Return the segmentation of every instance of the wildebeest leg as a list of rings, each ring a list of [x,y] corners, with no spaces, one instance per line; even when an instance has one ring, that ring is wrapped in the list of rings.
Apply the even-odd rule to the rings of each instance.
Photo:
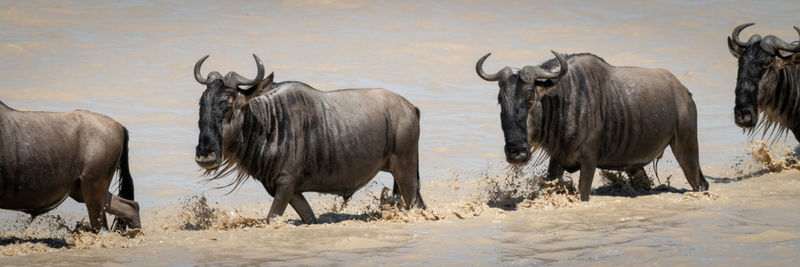
[[[648,191],[652,189],[652,183],[646,173],[643,166],[642,167],[634,168],[626,171],[631,186],[637,191]]]
[[[549,164],[546,177],[545,178],[546,181],[551,181],[555,179],[557,179],[561,180],[562,177],[564,172],[564,168],[553,159],[551,158],[549,162]]]
[[[394,181],[393,185],[392,196],[396,198],[400,196],[399,186],[398,185],[396,181]]]
[[[418,183],[417,192],[417,207],[420,208],[425,209],[427,208],[421,196],[420,189],[421,188],[419,171],[417,167],[417,179]]]
[[[273,203],[272,204],[267,217],[268,221],[272,221],[275,217],[283,215],[286,208],[290,201],[293,197],[295,193],[294,190],[294,186],[288,181],[292,180],[287,176],[283,175],[277,179]]]
[[[594,175],[596,170],[596,163],[592,162],[587,162],[585,161],[581,163],[579,186],[579,190],[581,201],[588,201],[589,199],[592,184]]]
[[[793,156],[797,159],[800,159],[800,145],[799,145],[795,147],[792,152]],[[800,127],[795,127],[795,129],[792,129],[792,131],[797,141],[800,141]]]
[[[696,130],[694,131],[690,131],[678,132],[673,140],[670,144],[670,146],[688,182],[694,190],[698,191],[707,190],[709,185],[702,173],[699,162],[698,147],[696,135]]]
[[[309,204],[302,194],[303,193],[295,193],[290,202],[291,205],[299,216],[300,216],[304,223],[309,224],[316,224],[316,219],[311,208]]]
[[[107,230],[108,228],[107,220],[105,214],[104,209],[106,201],[106,195],[111,179],[99,179],[95,178],[90,175],[82,175],[81,190],[82,197],[89,213],[89,219],[91,227],[94,232],[98,232],[101,230]]]
[[[416,202],[416,206],[420,208],[425,208],[424,205],[421,201],[421,197],[418,196],[420,187],[418,172],[418,158],[415,146],[410,154],[406,155],[396,155],[392,156],[391,172],[402,196],[405,204],[405,208],[408,209]]]
[[[141,224],[139,214],[139,206],[137,202],[118,197],[107,191],[106,197],[105,208],[107,212],[118,217],[122,218],[125,222],[125,224],[133,229],[141,228]]]

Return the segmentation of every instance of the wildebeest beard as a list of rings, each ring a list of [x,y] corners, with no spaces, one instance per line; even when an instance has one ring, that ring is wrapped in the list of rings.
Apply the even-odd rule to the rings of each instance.
[[[793,65],[782,69],[768,72],[757,82],[757,111],[759,111],[759,119],[757,125],[746,130],[751,137],[761,134],[761,138],[766,138],[776,141],[788,134],[789,130],[793,131],[796,138],[800,133],[800,118],[797,117],[800,112],[800,65]]]

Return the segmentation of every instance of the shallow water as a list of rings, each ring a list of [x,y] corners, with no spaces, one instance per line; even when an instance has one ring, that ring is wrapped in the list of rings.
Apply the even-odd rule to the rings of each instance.
[[[505,172],[496,85],[477,78],[473,64],[483,53],[494,52],[485,65],[487,71],[538,63],[551,58],[550,49],[563,53],[592,52],[613,64],[663,68],[672,72],[691,90],[698,105],[700,156],[706,176],[735,179],[734,164],[745,155],[747,138],[733,123],[732,115],[736,60],[728,53],[725,39],[735,25],[751,21],[759,23],[742,34],[775,34],[792,41],[800,5],[792,1],[756,2],[681,1],[553,2],[510,1],[500,4],[489,2],[299,1],[226,3],[122,0],[118,1],[72,1],[0,2],[0,100],[17,109],[64,111],[81,108],[107,114],[131,130],[131,166],[147,235],[127,248],[72,250],[3,259],[6,263],[115,262],[136,264],[285,262],[290,263],[401,263],[405,262],[528,263],[717,263],[791,263],[798,246],[797,171],[727,184],[712,183],[710,190],[720,198],[679,201],[686,195],[669,193],[634,198],[594,196],[591,202],[559,210],[530,209],[507,212],[490,208],[477,218],[402,223],[343,221],[329,225],[191,232],[159,229],[158,225],[178,225],[159,221],[189,195],[205,194],[211,204],[235,208],[262,219],[271,200],[258,183],[250,182],[231,195],[203,183],[192,157],[197,138],[197,102],[203,89],[190,75],[194,62],[209,53],[203,72],[235,70],[249,77],[256,72],[250,54],[257,53],[278,81],[299,80],[323,90],[354,87],[384,87],[405,96],[422,110],[421,164],[422,194],[435,203],[434,212],[471,202],[486,189],[474,184],[482,177]],[[392,178],[382,173],[370,189],[358,193],[351,212],[364,210]],[[70,226],[85,216],[83,206],[70,200],[50,214],[63,216]],[[6,234],[28,233],[16,212],[0,211]],[[669,154],[660,166],[679,189],[689,187]],[[318,215],[332,210],[333,197],[311,195]]]

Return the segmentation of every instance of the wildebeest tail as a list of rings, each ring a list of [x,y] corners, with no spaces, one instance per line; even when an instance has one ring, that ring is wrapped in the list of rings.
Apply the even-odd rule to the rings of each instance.
[[[419,160],[417,160],[417,180],[418,184],[417,191],[417,201],[419,205],[422,209],[426,209],[427,208],[421,196],[420,190],[421,186],[421,181],[419,171]],[[414,107],[416,115],[417,115],[418,119],[420,118],[420,111],[418,107]]]
[[[129,168],[128,146],[129,138],[128,130],[123,127],[124,138],[122,154],[120,159],[119,170],[120,179],[119,184],[119,196],[126,199],[130,200],[134,200],[134,187],[131,174]]]
[[[417,178],[418,182],[417,193],[417,197],[418,207],[419,207],[423,209],[427,209],[427,208],[422,198],[420,190],[421,188],[421,181],[418,168],[417,169]]]

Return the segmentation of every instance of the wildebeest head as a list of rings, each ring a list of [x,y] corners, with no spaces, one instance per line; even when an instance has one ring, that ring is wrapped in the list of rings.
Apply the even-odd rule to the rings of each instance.
[[[476,70],[478,76],[487,81],[497,81],[499,86],[498,101],[501,107],[501,125],[504,133],[505,143],[504,149],[507,162],[514,164],[526,163],[531,157],[530,146],[527,129],[527,120],[529,111],[535,102],[539,101],[542,96],[552,90],[556,83],[568,72],[568,66],[564,57],[551,50],[560,64],[560,71],[554,71],[545,69],[540,66],[526,66],[516,74],[510,67],[505,67],[495,74],[486,74],[481,67],[486,59],[491,53],[487,54],[477,61]]]
[[[243,77],[235,72],[230,72],[224,76],[214,70],[205,78],[201,75],[200,70],[203,62],[210,56],[206,55],[197,62],[194,68],[194,76],[199,83],[207,86],[199,102],[200,108],[198,127],[200,131],[198,143],[196,150],[196,163],[207,170],[214,170],[222,164],[223,124],[231,119],[233,112],[244,107],[250,99],[261,94],[272,85],[273,73],[264,79],[265,70],[262,61],[254,54],[258,70],[257,77],[251,80]]]
[[[738,74],[735,92],[736,96],[734,112],[735,116],[735,123],[739,126],[745,128],[752,128],[758,123],[760,92],[761,80],[770,72],[779,70],[789,65],[800,63],[800,41],[796,41],[790,44],[773,35],[768,35],[762,39],[760,35],[756,34],[750,37],[747,42],[742,42],[739,38],[739,33],[745,28],[755,23],[747,23],[738,26],[734,29],[732,35],[728,39],[728,46],[732,55],[738,59]],[[781,51],[793,53],[789,55],[783,55]],[[795,26],[794,28],[800,35],[800,28]]]

